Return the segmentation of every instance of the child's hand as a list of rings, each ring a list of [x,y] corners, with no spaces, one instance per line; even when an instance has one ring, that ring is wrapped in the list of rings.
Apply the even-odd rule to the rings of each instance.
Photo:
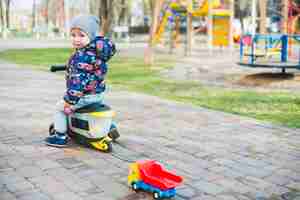
[[[69,114],[73,113],[74,109],[73,111],[72,105],[70,105],[70,104],[65,102],[64,107],[64,113],[67,115],[71,115]]]

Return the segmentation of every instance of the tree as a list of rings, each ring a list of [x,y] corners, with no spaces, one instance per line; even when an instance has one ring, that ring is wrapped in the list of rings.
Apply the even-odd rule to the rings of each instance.
[[[267,8],[266,9],[267,4],[267,0],[261,0],[259,1],[260,15],[260,24],[259,28],[260,30],[260,34],[266,34],[266,18],[267,16],[266,17],[267,12],[266,14]]]
[[[6,20],[5,18],[6,22],[6,28],[9,29],[10,27],[10,10],[11,0],[4,0],[5,2],[5,8],[6,8],[5,12]]]
[[[2,0],[0,0],[0,17],[1,29],[1,33],[3,30],[5,25],[4,24],[4,13],[3,4]]]
[[[116,13],[120,13],[117,19],[117,24],[119,25],[123,25],[127,23],[127,22],[128,6],[129,5],[127,5],[125,0],[121,0],[119,8]]]
[[[164,2],[164,0],[153,0],[153,9],[152,14],[153,12],[151,26],[149,33],[149,36],[148,45],[146,49],[145,50],[144,59],[144,63],[147,65],[151,66],[153,63],[153,41],[156,30],[156,28],[158,24],[158,20],[160,11]]]
[[[45,3],[44,14],[46,26],[48,27],[49,23],[49,5],[50,1],[49,3],[50,0],[45,0]]]
[[[96,0],[89,0],[89,13],[93,15],[98,16],[99,14],[99,6],[98,8],[99,4]]]
[[[153,16],[154,10],[154,2],[155,4],[154,0],[148,0],[150,11],[150,16]]]
[[[244,30],[243,23],[242,23],[245,16],[249,16],[251,15],[250,13],[250,9],[248,8],[251,8],[251,1],[247,0],[236,0],[235,3],[235,13],[236,17],[240,20],[242,28],[242,30]]]
[[[32,32],[34,32],[36,28],[36,13],[37,15],[36,10],[36,0],[33,0],[32,11],[32,27],[31,28]]]
[[[109,35],[107,34],[111,33],[111,27],[113,19],[113,14],[112,9],[113,11],[113,6],[114,0],[99,0],[99,17],[101,20],[101,25],[102,29],[101,32],[105,35]]]

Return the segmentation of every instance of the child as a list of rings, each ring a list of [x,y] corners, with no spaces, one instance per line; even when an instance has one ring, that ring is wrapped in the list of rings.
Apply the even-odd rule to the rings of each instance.
[[[70,58],[67,65],[66,80],[67,89],[62,102],[57,103],[58,110],[54,117],[54,124],[55,134],[46,138],[45,140],[47,145],[59,147],[63,147],[67,145],[68,140],[67,131],[67,120],[66,116],[79,108],[95,102],[102,102],[103,98],[103,93],[105,90],[105,83],[104,79],[107,71],[107,66],[106,62],[116,53],[115,46],[108,38],[96,35],[99,31],[99,19],[94,16],[78,16],[71,21],[70,32],[72,45],[75,49],[75,53]],[[113,128],[117,129],[113,124]]]

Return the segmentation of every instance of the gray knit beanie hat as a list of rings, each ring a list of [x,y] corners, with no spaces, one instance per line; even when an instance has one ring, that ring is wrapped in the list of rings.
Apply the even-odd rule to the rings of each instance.
[[[97,35],[98,35],[100,28],[100,21],[98,17],[90,15],[82,15],[74,18],[72,20],[70,24],[70,30],[72,30],[74,28],[78,28],[82,30],[83,32],[87,33],[90,39],[90,40],[94,40]]]

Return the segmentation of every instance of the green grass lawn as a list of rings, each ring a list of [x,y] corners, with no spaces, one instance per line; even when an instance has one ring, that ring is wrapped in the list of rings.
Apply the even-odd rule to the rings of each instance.
[[[192,104],[216,110],[247,116],[261,120],[283,125],[289,127],[295,127],[300,128],[300,94],[284,92],[257,92],[249,90],[234,90],[200,86],[198,83],[187,81],[177,81],[165,79],[159,75],[159,71],[171,66],[172,62],[170,58],[166,59],[162,58],[157,59],[154,67],[150,69],[144,65],[142,58],[132,58],[115,56],[109,64],[110,68],[107,79],[109,84],[118,89],[139,92],[157,96],[164,98]],[[0,53],[0,58],[28,67],[32,67],[43,70],[47,70],[51,64],[60,64],[65,63],[71,52],[71,49],[31,49],[29,50],[11,50]]]

